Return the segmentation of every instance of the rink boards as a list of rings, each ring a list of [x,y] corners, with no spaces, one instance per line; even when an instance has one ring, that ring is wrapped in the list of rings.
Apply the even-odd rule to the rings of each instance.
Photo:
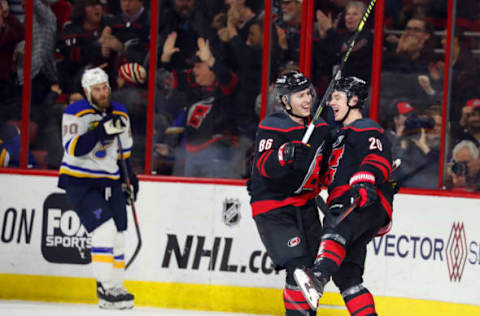
[[[247,192],[243,186],[188,183],[142,181],[136,206],[143,239],[143,246],[137,258],[127,272],[127,287],[136,294],[136,304],[163,307],[281,315],[283,311],[281,290],[285,274],[274,271],[258,236],[251,214]],[[369,246],[364,283],[374,295],[379,315],[480,315],[480,292],[477,287],[480,276],[480,199],[439,197],[399,194],[394,203],[394,226],[389,234],[376,239]],[[91,276],[89,251],[90,238],[67,202],[63,191],[57,188],[55,177],[0,174],[0,298],[74,302],[95,302],[95,284]],[[321,302],[330,315],[347,315],[341,297],[333,286],[329,285],[325,296]],[[133,223],[130,218],[127,241],[127,261],[135,246],[136,238]]]

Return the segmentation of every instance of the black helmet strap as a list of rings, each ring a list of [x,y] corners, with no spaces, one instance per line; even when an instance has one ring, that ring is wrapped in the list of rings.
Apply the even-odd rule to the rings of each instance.
[[[293,108],[290,103],[290,97],[286,95],[284,96],[282,96],[282,102],[284,106],[285,110],[288,114],[293,116],[299,118],[306,120],[308,120],[309,116],[304,117],[296,114],[292,112]],[[291,108],[287,108],[288,105]]]
[[[356,105],[352,106],[349,105],[349,102],[353,97],[352,93],[348,91],[344,91],[346,94],[347,98],[347,102],[346,104],[348,108],[348,110],[344,116],[339,122],[343,124],[352,109],[361,109],[361,107],[358,101]],[[341,91],[343,90],[338,90]]]

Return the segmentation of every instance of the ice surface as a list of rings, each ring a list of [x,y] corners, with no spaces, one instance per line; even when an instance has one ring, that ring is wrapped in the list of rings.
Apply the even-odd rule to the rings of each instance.
[[[252,316],[252,314],[215,312],[203,311],[181,310],[165,309],[141,307],[136,307],[130,310],[105,310],[99,309],[97,305],[87,304],[50,303],[44,302],[19,301],[15,300],[0,300],[0,315],[3,316],[99,316],[131,316],[165,316],[169,315],[178,316],[184,316],[188,315],[199,316]]]

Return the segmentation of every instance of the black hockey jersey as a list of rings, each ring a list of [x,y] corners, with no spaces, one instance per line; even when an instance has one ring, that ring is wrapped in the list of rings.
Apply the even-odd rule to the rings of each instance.
[[[112,33],[117,39],[123,43],[126,57],[126,62],[136,62],[142,65],[148,50],[150,28],[149,23],[148,10],[143,10],[141,14],[134,21],[126,19],[122,13],[114,17],[111,22]]]
[[[351,124],[344,127],[337,131],[335,139],[332,145],[331,153],[328,164],[328,170],[325,177],[325,182],[328,186],[329,194],[327,205],[330,205],[333,201],[347,193],[350,188],[350,182],[352,178],[364,176],[366,175],[375,177],[375,183],[379,200],[391,220],[392,216],[392,199],[391,186],[388,182],[391,173],[392,163],[392,156],[391,145],[382,128],[374,121],[367,118],[357,120]]]
[[[217,80],[210,86],[200,86],[195,81],[195,76],[192,69],[179,72],[173,70],[174,88],[185,92],[187,96],[189,104],[186,110],[186,120],[185,124],[186,132],[186,150],[189,152],[197,152],[207,147],[216,142],[221,141],[228,143],[233,143],[231,129],[231,122],[228,121],[228,109],[232,104],[231,97],[237,87],[238,77],[226,67],[222,60],[216,59],[212,69],[215,74]]]
[[[266,117],[259,125],[256,138],[256,147],[251,178],[247,184],[247,188],[251,197],[252,216],[254,216],[288,205],[301,206],[317,196],[321,188],[319,178],[322,169],[327,169],[326,161],[322,157],[328,157],[329,145],[328,137],[329,133],[329,127],[323,119],[319,120],[309,141],[312,151],[311,161],[306,163],[304,168],[295,168],[290,164],[282,165],[279,160],[278,149],[287,142],[301,140],[306,131],[306,127],[295,122],[285,112],[276,112]]]

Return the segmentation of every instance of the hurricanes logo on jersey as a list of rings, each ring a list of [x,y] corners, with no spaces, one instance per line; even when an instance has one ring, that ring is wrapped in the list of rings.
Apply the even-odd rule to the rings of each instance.
[[[288,247],[290,247],[291,248],[296,246],[300,244],[301,242],[301,241],[300,237],[296,236],[297,237],[294,237],[287,242]]]
[[[331,155],[329,161],[328,171],[326,177],[326,186],[330,185],[333,181],[337,170],[344,152],[344,146],[338,148],[333,150]]]
[[[192,105],[188,112],[187,123],[187,125],[191,126],[198,129],[207,115],[210,111],[213,106],[213,104],[214,98],[212,97],[198,102]]]

